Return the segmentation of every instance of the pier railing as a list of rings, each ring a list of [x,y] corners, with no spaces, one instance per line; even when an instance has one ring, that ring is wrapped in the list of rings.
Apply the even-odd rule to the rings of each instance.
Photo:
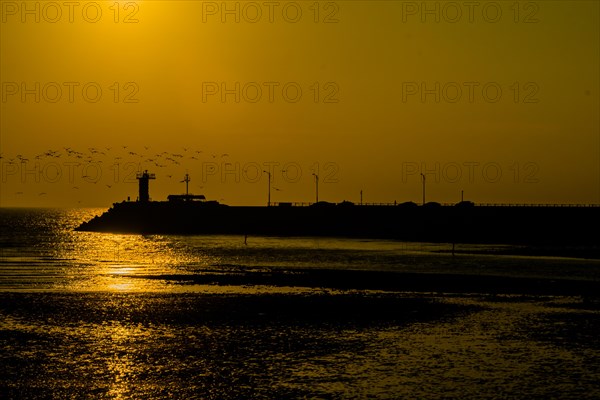
[[[582,208],[595,208],[600,207],[600,204],[568,204],[540,203],[525,203],[521,204],[507,203],[475,203],[475,206],[496,207],[500,206],[501,207],[559,207]]]
[[[541,207],[564,208],[600,208],[600,204],[579,204],[567,203],[563,204],[559,203],[474,203],[474,206],[479,207]],[[281,202],[283,203],[273,202],[272,206],[282,206],[305,207],[316,204],[313,202]],[[398,206],[406,203],[399,203],[371,202],[369,203],[354,203],[355,206]],[[449,206],[456,206],[457,203],[438,203],[442,206],[448,207]],[[417,204],[418,206],[422,206],[421,204]],[[336,202],[331,204],[337,204]]]

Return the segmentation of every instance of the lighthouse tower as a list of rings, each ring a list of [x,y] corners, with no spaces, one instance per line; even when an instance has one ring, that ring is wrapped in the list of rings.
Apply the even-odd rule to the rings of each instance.
[[[150,173],[146,170],[141,173],[137,173],[136,177],[139,181],[139,202],[150,202],[149,191],[149,179],[155,179],[155,173]]]

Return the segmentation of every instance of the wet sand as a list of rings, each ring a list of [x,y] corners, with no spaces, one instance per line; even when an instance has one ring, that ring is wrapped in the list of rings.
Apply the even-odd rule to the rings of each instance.
[[[247,296],[116,294],[15,294],[2,296],[2,368],[0,388],[5,398],[264,398],[441,398],[597,398],[599,340],[595,334],[600,327],[598,314],[582,308],[578,299],[527,297],[500,297],[388,296],[363,294]]]
[[[397,276],[345,273],[344,285],[335,284],[333,271],[313,271],[305,275],[287,272],[279,274],[266,273],[243,277],[242,282],[314,284],[313,292],[281,294],[149,293],[74,292],[70,293],[0,293],[0,365],[0,391],[5,398],[170,398],[234,399],[329,398],[429,399],[448,398],[554,398],[591,399],[600,396],[597,382],[600,378],[600,312],[596,303],[576,293],[576,286],[558,290],[572,295],[546,294],[557,290],[553,283],[532,289],[522,280],[522,294],[507,294],[501,283],[484,295],[481,284],[492,288],[492,281],[465,277]],[[413,285],[412,292],[357,290],[357,286],[397,288]],[[194,277],[194,283],[220,280],[217,275]],[[241,277],[233,275],[219,281],[231,285]],[[464,293],[434,293],[442,289],[464,289]],[[466,294],[479,286],[479,294]],[[425,292],[414,290],[420,284]]]

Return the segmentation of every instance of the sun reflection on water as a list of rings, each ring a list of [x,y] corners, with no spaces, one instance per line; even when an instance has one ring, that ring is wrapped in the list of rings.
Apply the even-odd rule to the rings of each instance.
[[[62,250],[65,257],[70,257],[78,267],[77,273],[84,279],[76,279],[71,289],[78,290],[111,291],[152,291],[161,290],[161,281],[156,279],[138,279],[143,277],[187,273],[179,266],[191,261],[185,253],[173,248],[172,241],[162,236],[156,235],[149,236],[102,233],[72,232],[73,238],[68,247]],[[64,257],[60,253],[57,257]]]
[[[116,399],[127,399],[134,388],[133,385],[135,381],[135,362],[130,351],[124,349],[131,347],[131,341],[137,336],[131,328],[121,325],[110,325],[106,333],[110,338],[113,354],[106,359],[106,369],[109,375],[109,380],[108,397]]]

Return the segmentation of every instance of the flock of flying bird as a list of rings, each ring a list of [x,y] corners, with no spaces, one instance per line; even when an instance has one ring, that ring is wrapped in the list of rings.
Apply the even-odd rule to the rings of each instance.
[[[20,154],[8,157],[0,152],[0,161],[4,170],[3,175],[3,183],[9,180],[11,175],[26,176],[33,174],[41,174],[45,167],[43,163],[53,162],[58,164],[60,168],[70,168],[76,172],[73,181],[78,177],[87,183],[97,184],[99,181],[98,176],[93,177],[85,175],[86,165],[94,163],[98,166],[110,168],[114,178],[114,168],[124,168],[122,172],[127,173],[136,172],[147,169],[163,169],[165,178],[175,179],[169,167],[175,167],[195,161],[208,160],[225,162],[230,157],[228,153],[216,154],[206,154],[201,150],[195,150],[188,147],[182,147],[181,151],[173,152],[164,151],[157,153],[153,152],[149,146],[143,146],[143,150],[135,150],[126,145],[118,147],[90,147],[83,152],[70,147],[64,147],[59,150],[50,149],[31,157]],[[16,191],[14,195],[26,195],[24,191]],[[46,196],[48,192],[37,192],[37,196]],[[70,190],[79,190],[80,186],[72,186]],[[113,184],[105,184],[107,189],[111,189]],[[19,168],[24,171],[19,173]]]

